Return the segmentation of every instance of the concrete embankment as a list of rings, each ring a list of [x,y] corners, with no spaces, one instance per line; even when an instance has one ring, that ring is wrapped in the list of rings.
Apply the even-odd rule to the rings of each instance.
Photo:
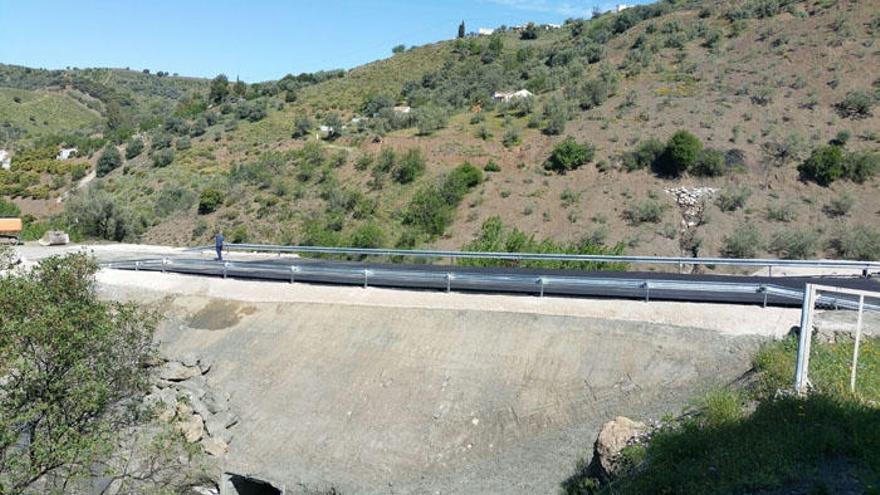
[[[198,278],[168,274],[103,271],[98,280],[104,296],[153,302],[167,314],[160,331],[163,352],[170,356],[196,354],[212,361],[211,383],[231,395],[230,404],[240,419],[223,466],[226,471],[255,476],[294,493],[333,486],[345,493],[556,493],[560,482],[574,471],[577,460],[589,454],[591,443],[602,423],[618,414],[642,418],[678,412],[694,394],[736,378],[750,368],[750,355],[763,339],[783,334],[797,322],[797,310],[710,305],[472,295],[308,286]]]

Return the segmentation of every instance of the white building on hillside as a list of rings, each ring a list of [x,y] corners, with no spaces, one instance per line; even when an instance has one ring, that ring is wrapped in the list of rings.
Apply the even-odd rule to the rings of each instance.
[[[495,31],[495,29],[491,28],[484,28],[480,27],[482,28],[478,28],[478,35],[483,36],[492,35]]]
[[[4,149],[0,149],[0,167],[4,170],[9,170],[11,167],[11,153]]]
[[[410,106],[394,106],[392,109],[394,113],[399,113],[406,114],[410,113],[412,109],[411,108]]]
[[[632,7],[632,5],[622,4],[618,4],[616,7],[616,12],[621,12]]]
[[[493,94],[493,98],[495,101],[506,102],[516,99],[534,97],[533,93],[525,89],[519,89],[521,90],[510,92],[496,92]]]

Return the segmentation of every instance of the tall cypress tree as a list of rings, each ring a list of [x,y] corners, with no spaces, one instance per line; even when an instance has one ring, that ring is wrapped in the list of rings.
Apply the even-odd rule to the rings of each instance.
[[[464,38],[465,36],[465,24],[463,20],[459,25],[458,30],[458,38]]]

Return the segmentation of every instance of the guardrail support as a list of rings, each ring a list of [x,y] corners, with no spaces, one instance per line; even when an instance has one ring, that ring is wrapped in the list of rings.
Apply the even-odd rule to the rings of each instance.
[[[650,302],[650,285],[646,280],[643,284],[643,288],[645,289],[645,301],[646,303]]]
[[[540,292],[539,293],[539,297],[544,297],[545,280],[544,277],[538,277],[537,281],[539,285]]]
[[[851,368],[850,386],[851,392],[855,392],[856,373],[862,326],[862,318],[864,306],[864,300],[865,296],[863,294],[859,296],[859,305],[857,323],[855,340],[854,345],[852,369]]]
[[[451,292],[451,281],[453,277],[451,273],[446,273],[446,291],[447,293]]]
[[[815,302],[816,292],[815,287],[811,284],[806,284],[804,292],[800,327],[795,379],[795,389],[798,394],[802,395],[806,392],[809,383],[808,376],[808,372],[811,342],[812,338],[812,315]]]
[[[364,289],[368,288],[368,282],[369,270],[365,269],[363,271],[363,287]]]
[[[140,261],[136,261],[135,264],[135,271],[139,271],[140,265]]]
[[[223,271],[223,278],[226,279],[227,277],[228,267],[229,269],[230,264],[229,262],[225,262],[224,264]]]
[[[168,260],[167,258],[163,258],[162,261],[162,273],[166,273],[166,266],[168,262]]]
[[[772,278],[772,270],[773,266],[772,265],[768,265],[768,277],[771,278]]]
[[[290,282],[292,285],[295,281],[295,275],[298,271],[298,267],[296,266],[291,266],[290,271]]]
[[[762,307],[766,309],[768,302],[768,293],[767,288],[765,285],[761,285],[760,290],[763,294],[763,302]]]

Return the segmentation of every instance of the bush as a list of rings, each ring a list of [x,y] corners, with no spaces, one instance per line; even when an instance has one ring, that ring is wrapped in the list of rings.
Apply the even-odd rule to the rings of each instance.
[[[505,147],[509,148],[517,145],[521,143],[521,138],[519,130],[515,128],[511,128],[507,130],[502,139],[502,143]]]
[[[442,235],[454,216],[454,209],[460,202],[468,191],[480,183],[483,177],[481,170],[468,163],[464,163],[451,171],[439,186],[431,185],[417,191],[404,213],[403,223],[412,226],[431,236]]]
[[[198,213],[202,215],[211,213],[217,210],[224,200],[224,194],[218,190],[213,188],[209,188],[202,191],[199,196]]]
[[[420,135],[427,135],[446,126],[448,118],[447,112],[443,109],[435,106],[428,105],[417,109],[413,111],[413,116],[417,128]]]
[[[353,247],[358,248],[380,248],[386,245],[386,237],[385,233],[381,227],[374,223],[370,222],[359,227],[352,233],[348,243]]]
[[[117,168],[122,164],[122,159],[118,150],[114,146],[110,145],[105,148],[98,160],[96,170],[97,177],[103,177]]]
[[[744,185],[739,186],[730,186],[721,191],[716,201],[716,205],[723,211],[728,212],[735,211],[743,207],[751,194],[751,189]]]
[[[425,162],[418,147],[406,151],[394,168],[392,174],[394,180],[400,184],[407,184],[412,182],[424,173],[425,169]]]
[[[134,158],[141,154],[144,148],[144,143],[142,139],[138,138],[132,138],[127,142],[125,150],[125,158],[129,160]]]
[[[577,143],[574,138],[569,136],[555,146],[548,160],[544,165],[546,169],[555,171],[561,173],[576,169],[592,160],[595,154],[595,148],[590,145]]]
[[[675,133],[669,140],[664,151],[655,163],[655,172],[662,176],[672,177],[676,177],[687,171],[696,165],[701,153],[702,148],[702,144],[697,137],[690,133],[682,130]]]
[[[153,154],[153,166],[159,168],[163,168],[167,166],[173,162],[174,158],[174,151],[171,149],[164,149],[157,152]]]
[[[175,146],[177,150],[186,150],[190,148],[191,148],[191,142],[189,137],[182,137],[177,140],[177,141]]]
[[[168,186],[161,190],[158,195],[155,202],[154,209],[155,214],[160,217],[166,217],[178,211],[183,211],[188,209],[195,203],[196,199],[195,194],[188,188],[181,186]]]
[[[480,169],[467,162],[465,162],[454,169],[448,174],[442,185],[442,193],[447,203],[451,206],[457,205],[468,191],[482,182],[483,178],[483,174]]]
[[[798,166],[802,179],[808,180],[812,180],[823,186],[827,186],[839,178],[844,175],[844,153],[840,147],[831,145],[827,145],[818,148],[813,151],[809,158]]]
[[[15,203],[6,200],[0,196],[0,217],[20,217],[21,213],[20,209]]]
[[[486,164],[483,169],[487,172],[500,172],[501,168],[495,161],[490,159]]]
[[[795,209],[792,205],[785,204],[769,205],[767,211],[767,219],[770,221],[789,223],[797,219],[797,213]]]
[[[860,184],[865,182],[874,176],[880,169],[880,154],[872,152],[854,152],[846,155],[844,163],[844,175],[850,180]]]
[[[836,105],[839,116],[846,118],[865,118],[871,116],[871,110],[875,103],[874,95],[865,91],[852,91],[847,94],[842,101]]]
[[[769,250],[778,256],[785,259],[807,259],[814,255],[818,238],[817,234],[812,231],[796,229],[788,229],[775,234],[769,246]]]
[[[625,170],[632,171],[654,166],[654,164],[659,158],[665,150],[665,145],[656,138],[652,138],[640,143],[636,150],[626,153],[622,157],[622,165]]]
[[[841,234],[831,241],[831,246],[839,257],[847,259],[866,260],[876,260],[880,259],[880,231],[873,227],[864,225],[856,225],[854,227],[843,229]]]
[[[842,217],[848,215],[854,206],[855,201],[853,197],[845,193],[844,193],[836,197],[832,198],[828,204],[824,205],[823,210],[828,216],[833,218]]]
[[[653,199],[645,199],[637,204],[633,204],[624,209],[622,217],[632,225],[639,225],[643,223],[660,223],[666,207]]]
[[[308,136],[309,133],[313,126],[312,120],[306,115],[300,115],[295,118],[294,123],[292,135],[293,138],[296,139]]]
[[[712,149],[703,149],[700,153],[697,161],[691,170],[693,174],[698,176],[713,177],[724,175],[726,171],[724,153],[720,151]]]
[[[760,233],[757,227],[753,224],[744,224],[735,229],[729,236],[725,236],[723,240],[722,255],[726,257],[735,258],[755,258],[758,250],[762,244]]]
[[[67,202],[64,213],[68,220],[68,224],[75,225],[75,229],[84,236],[120,242],[127,239],[134,239],[139,235],[141,226],[136,223],[131,213],[125,205],[116,201],[109,193],[100,189],[90,188],[86,193],[77,195]]]

